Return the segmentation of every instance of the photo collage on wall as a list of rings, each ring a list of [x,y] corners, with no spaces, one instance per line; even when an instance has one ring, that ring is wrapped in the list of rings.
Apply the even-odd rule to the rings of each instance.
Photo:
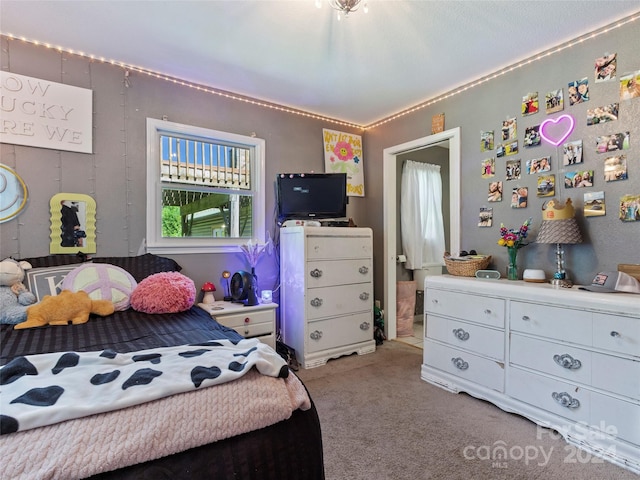
[[[501,202],[506,194],[511,208],[527,208],[530,184],[537,197],[553,197],[561,190],[584,188],[584,217],[597,217],[606,215],[605,191],[593,191],[595,187],[605,188],[608,183],[628,180],[630,164],[633,173],[638,162],[629,160],[632,148],[630,132],[615,126],[621,111],[629,100],[640,98],[640,69],[620,75],[618,71],[618,53],[606,53],[593,61],[593,78],[578,76],[568,79],[566,85],[544,92],[532,90],[521,96],[521,115],[529,125],[522,126],[522,145],[525,150],[520,152],[518,137],[518,118],[507,114],[495,138],[493,129],[480,130],[480,149],[485,155],[481,162],[481,177],[488,180],[486,203]],[[584,144],[582,139],[569,139],[575,123],[582,122],[570,109],[586,102],[583,126],[610,125],[615,127],[599,135],[594,146]],[[640,194],[629,194],[619,199],[617,216],[624,222],[640,221]],[[494,222],[494,208],[483,205],[479,211],[478,227],[491,227]],[[619,98],[604,98],[600,84],[619,81]],[[548,154],[528,155],[543,143],[543,139],[556,148],[558,158]],[[539,122],[531,121],[540,112],[544,115],[560,114]],[[595,169],[592,165],[594,154],[600,159]],[[508,158],[522,154],[531,158]],[[571,125],[561,125],[562,120]],[[495,156],[489,155],[495,148]],[[584,165],[587,156],[588,166]]]

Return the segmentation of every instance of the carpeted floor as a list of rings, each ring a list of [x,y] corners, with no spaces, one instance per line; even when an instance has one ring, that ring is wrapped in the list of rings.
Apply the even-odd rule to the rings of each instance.
[[[568,445],[560,436],[517,415],[507,413],[489,403],[464,394],[453,394],[420,380],[421,349],[395,341],[387,341],[374,353],[360,356],[352,355],[329,361],[325,366],[297,372],[309,390],[319,412],[323,433],[326,479],[333,480],[516,479],[565,480],[575,479],[640,480],[639,476]],[[501,458],[496,456],[497,446],[507,453]]]

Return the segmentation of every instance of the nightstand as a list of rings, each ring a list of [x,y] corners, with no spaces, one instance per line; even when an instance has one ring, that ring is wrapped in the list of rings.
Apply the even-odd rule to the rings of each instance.
[[[240,303],[236,303],[221,301],[217,301],[211,304],[198,303],[198,306],[207,312],[217,321],[221,324],[235,330],[240,334],[247,338],[256,338],[275,349],[275,310],[279,305],[275,303],[260,304],[253,306],[245,306]]]

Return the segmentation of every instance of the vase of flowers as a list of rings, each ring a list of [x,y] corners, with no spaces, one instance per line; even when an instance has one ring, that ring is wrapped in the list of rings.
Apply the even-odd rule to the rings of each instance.
[[[509,262],[507,269],[507,278],[510,280],[518,280],[517,254],[519,249],[527,245],[524,241],[528,234],[529,226],[532,220],[530,217],[517,229],[507,229],[502,223],[500,230],[500,238],[497,243],[502,246],[506,247],[508,252]]]

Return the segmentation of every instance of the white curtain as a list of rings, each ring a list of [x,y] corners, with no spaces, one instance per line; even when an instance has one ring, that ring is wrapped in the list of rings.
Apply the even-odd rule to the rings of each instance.
[[[401,186],[401,231],[403,251],[407,258],[406,269],[420,269],[429,264],[442,264],[445,250],[445,243],[444,226],[442,212],[442,182],[440,172],[440,166],[407,160],[404,165]]]

